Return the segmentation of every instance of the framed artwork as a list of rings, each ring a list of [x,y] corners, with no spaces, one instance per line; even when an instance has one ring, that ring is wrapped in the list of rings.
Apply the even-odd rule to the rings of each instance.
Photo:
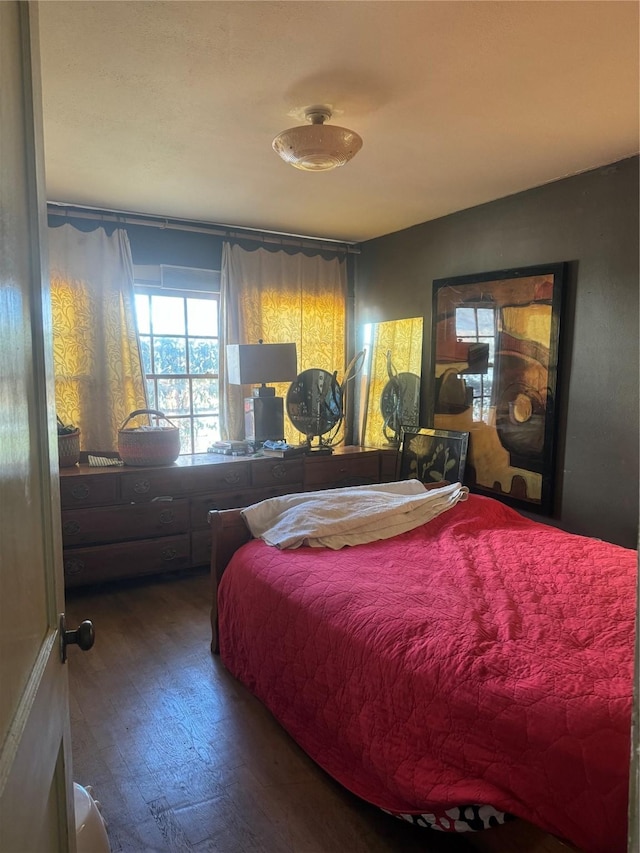
[[[551,514],[553,505],[556,423],[556,399],[561,308],[567,263],[549,264],[435,280],[433,284],[433,357],[435,390],[433,423],[436,428],[469,431],[467,482],[472,491],[490,495],[514,506],[545,514]]]
[[[400,479],[415,478],[426,484],[444,481],[462,483],[464,477],[469,433],[465,432],[414,427],[401,427]]]

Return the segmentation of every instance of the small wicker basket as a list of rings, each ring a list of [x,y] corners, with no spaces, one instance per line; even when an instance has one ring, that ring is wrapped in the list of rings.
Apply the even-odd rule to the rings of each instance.
[[[59,467],[70,467],[78,463],[80,455],[80,429],[76,429],[75,431],[70,433],[58,434],[58,445]]]
[[[163,413],[156,410],[144,409],[134,411],[127,417],[118,433],[118,449],[121,459],[126,465],[135,466],[155,466],[171,464],[176,460],[180,452],[180,443],[179,430]],[[126,427],[130,420],[141,415],[153,415],[167,421],[168,427]]]

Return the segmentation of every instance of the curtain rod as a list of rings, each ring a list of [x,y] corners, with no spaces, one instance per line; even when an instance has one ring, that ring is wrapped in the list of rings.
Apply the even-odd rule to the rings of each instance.
[[[232,239],[251,241],[303,248],[310,248],[340,253],[360,254],[360,248],[355,245],[316,238],[257,231],[241,231],[212,224],[191,222],[150,215],[138,216],[122,212],[83,208],[56,202],[47,202],[47,214],[67,217],[154,227],[164,230],[175,230],[200,233]]]

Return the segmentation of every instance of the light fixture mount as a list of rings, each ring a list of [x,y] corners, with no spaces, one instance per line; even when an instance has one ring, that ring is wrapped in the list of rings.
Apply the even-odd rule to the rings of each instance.
[[[290,128],[277,135],[273,141],[272,147],[284,161],[299,169],[307,171],[327,171],[343,165],[353,158],[362,146],[362,139],[356,132],[336,125],[326,125],[325,122],[331,118],[332,112],[328,106],[310,106],[305,109],[304,114],[309,124]]]
[[[328,107],[320,106],[313,106],[305,109],[304,114],[306,120],[315,125],[321,124],[330,119],[332,114],[330,109]]]

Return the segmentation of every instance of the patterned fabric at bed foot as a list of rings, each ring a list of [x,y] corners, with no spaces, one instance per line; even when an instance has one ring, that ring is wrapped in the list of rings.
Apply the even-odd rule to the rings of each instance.
[[[498,826],[515,819],[513,815],[499,811],[488,805],[467,805],[450,808],[437,812],[418,814],[400,814],[382,810],[392,816],[417,826],[444,832],[474,832]]]

